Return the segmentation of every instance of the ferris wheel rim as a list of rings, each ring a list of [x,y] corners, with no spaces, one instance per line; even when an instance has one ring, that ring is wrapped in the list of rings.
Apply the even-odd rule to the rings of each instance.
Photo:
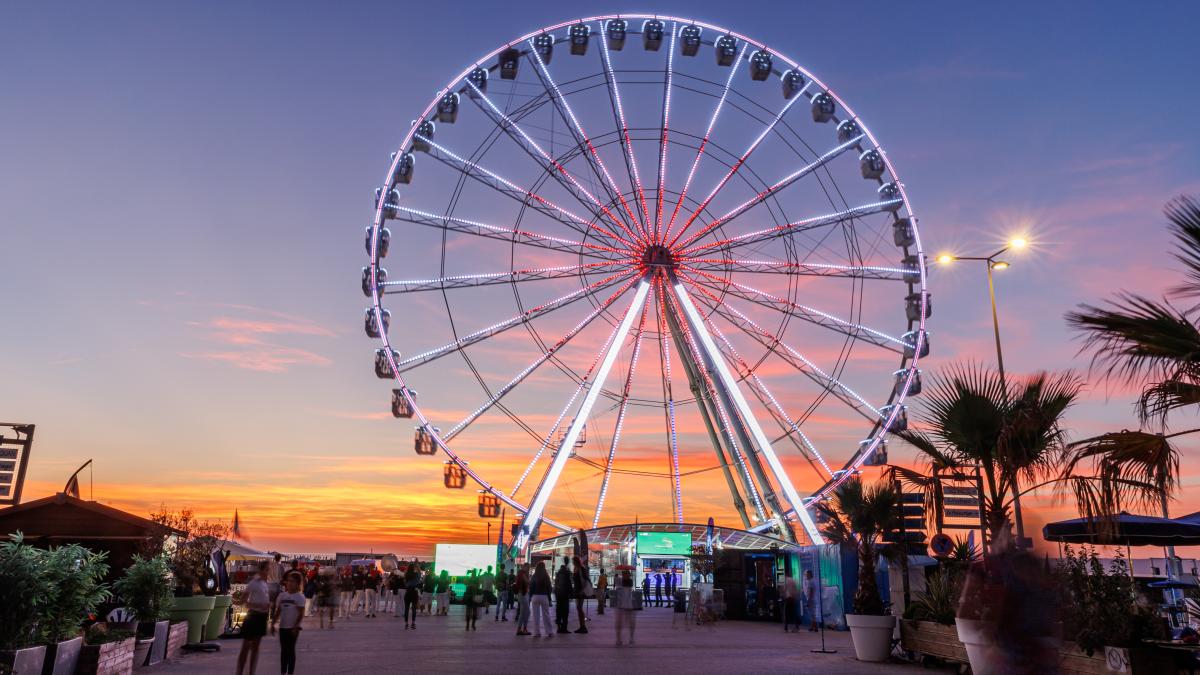
[[[529,41],[538,35],[582,23],[588,24],[619,19],[654,19],[694,25],[730,36],[756,48],[768,50],[770,54],[801,73],[824,92],[829,94],[846,113],[848,119],[860,119],[850,106],[829,86],[787,55],[743,34],[706,22],[667,15],[643,14],[609,14],[569,20],[543,27],[504,44],[477,60],[437,93],[408,131],[399,147],[404,148],[409,146],[421,120],[427,119],[441,98],[452,91],[475,69],[481,67],[505,50]],[[519,512],[526,513],[529,508],[484,479],[444,441],[416,402],[411,397],[395,358],[392,343],[386,331],[382,331],[380,338],[393,370],[394,379],[409,402],[422,426],[430,431],[437,446],[485,492],[494,495]],[[889,157],[867,126],[862,124],[863,136],[880,152],[888,174],[894,178],[904,212],[913,224],[914,247],[919,257],[917,287],[924,298],[928,295],[927,277],[917,220],[903,184]],[[805,505],[823,497],[851,475],[875,449],[893,423],[899,411],[897,405],[890,415],[875,424],[879,432],[872,431],[874,442],[867,448],[860,448],[833,477],[803,501]],[[379,321],[383,317],[382,291],[377,278],[380,260],[378,253],[378,232],[384,225],[385,199],[380,199],[376,207],[372,229],[370,261],[371,309]],[[926,338],[927,305],[922,301],[920,317],[915,323],[916,339],[907,368],[909,373],[904,382],[893,391],[888,400],[902,401],[907,398]],[[401,158],[399,152],[389,167],[388,177],[394,173]],[[560,529],[565,527],[543,517],[544,522]],[[391,187],[385,179],[384,191]]]

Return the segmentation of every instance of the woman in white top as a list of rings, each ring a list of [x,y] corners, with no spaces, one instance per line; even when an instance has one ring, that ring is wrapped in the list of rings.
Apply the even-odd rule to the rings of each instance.
[[[279,635],[281,651],[281,673],[288,675],[294,674],[296,662],[296,646],[304,614],[305,599],[300,590],[299,574],[288,574],[285,583],[286,589],[277,596],[275,614],[272,624],[273,631],[277,620],[279,627]]]
[[[256,575],[247,585],[245,597],[248,611],[241,627],[242,646],[238,656],[237,669],[238,675],[243,675],[248,661],[250,675],[255,675],[261,639],[266,633],[269,612],[271,608],[270,589],[267,579],[269,564],[268,560],[259,563]]]

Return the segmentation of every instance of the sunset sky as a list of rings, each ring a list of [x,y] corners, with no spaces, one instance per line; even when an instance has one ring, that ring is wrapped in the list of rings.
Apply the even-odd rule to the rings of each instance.
[[[95,459],[95,499],[136,512],[191,506],[203,517],[228,520],[237,508],[255,546],[293,551],[369,550],[428,555],[437,541],[484,543],[488,521],[475,517],[475,491],[442,488],[441,459],[414,456],[411,423],[388,413],[389,387],[370,372],[374,344],[362,332],[363,233],[389,154],[434,93],[482,54],[540,26],[626,7],[560,2],[508,3],[291,3],[269,7],[237,4],[8,5],[0,13],[0,343],[0,420],[38,425],[25,499],[57,492],[78,464]],[[1178,280],[1161,209],[1174,195],[1200,195],[1200,135],[1195,132],[1198,7],[1190,3],[988,4],[864,2],[849,6],[786,3],[756,14],[731,3],[667,0],[654,8],[728,27],[773,45],[831,85],[872,128],[905,182],[928,253],[988,254],[1017,234],[1034,243],[996,277],[1006,366],[1012,375],[1090,365],[1061,319],[1065,311],[1125,289],[1155,296]],[[983,269],[967,264],[931,272],[933,352],[924,371],[961,359],[995,360]],[[503,417],[493,417],[464,434],[472,465],[507,490],[538,448]],[[485,398],[460,360],[417,374],[413,385],[447,428]],[[1085,398],[1066,418],[1073,439],[1137,425],[1129,390],[1091,377]],[[618,476],[605,505],[603,523],[670,519],[666,479]],[[720,473],[708,471],[683,484],[686,520],[737,526]],[[447,341],[441,300],[394,311],[393,331],[418,351]],[[661,410],[630,422],[622,468],[662,472]],[[572,526],[591,521],[596,476],[572,467],[549,513]],[[573,387],[546,377],[518,399],[530,426],[546,434]],[[441,253],[435,237],[404,239],[394,225],[391,278],[421,277],[420,262]],[[525,334],[480,352],[500,384],[530,358]],[[1200,443],[1184,441],[1183,487],[1172,511],[1200,511]],[[855,353],[848,376],[872,393],[886,392],[895,363]],[[456,310],[471,331],[514,312],[510,292],[503,305],[481,297]],[[1027,503],[1026,531],[1072,513],[1048,491]],[[684,422],[684,471],[713,465],[697,422]],[[844,446],[866,430],[817,413],[813,432]],[[582,371],[603,342],[608,328],[579,336],[584,349],[563,358]],[[598,458],[616,415],[608,410],[583,452]],[[786,460],[801,488],[818,485],[794,451]],[[499,269],[478,251],[455,272]],[[578,314],[548,324],[548,335],[570,329]],[[899,295],[865,309],[901,311]],[[892,462],[911,463],[912,453],[893,443]],[[1193,411],[1180,412],[1174,427],[1196,427]],[[546,281],[545,299],[571,290]],[[503,217],[472,201],[475,217]],[[606,386],[617,389],[626,367],[620,365]]]

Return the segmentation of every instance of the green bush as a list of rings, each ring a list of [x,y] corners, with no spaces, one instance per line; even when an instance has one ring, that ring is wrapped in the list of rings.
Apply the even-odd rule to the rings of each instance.
[[[44,552],[24,544],[22,535],[19,531],[0,545],[0,650],[14,650],[28,647],[36,642],[38,630],[38,618],[53,591],[50,581],[42,571],[42,558]]]
[[[170,564],[165,554],[148,558],[136,556],[121,578],[115,582],[114,589],[120,600],[137,618],[141,622],[153,622],[166,619],[173,603],[173,593],[170,581]]]
[[[78,544],[70,544],[39,552],[42,558],[41,570],[51,589],[42,608],[38,627],[39,641],[45,644],[51,644],[75,638],[79,635],[83,621],[96,611],[97,606],[110,597],[110,592],[103,580],[108,571],[106,560],[107,554],[94,552]]]
[[[1166,625],[1152,608],[1137,602],[1133,583],[1125,559],[1118,554],[1106,571],[1094,548],[1082,547],[1077,555],[1070,545],[1064,547],[1064,557],[1058,567],[1060,598],[1063,615],[1064,638],[1075,641],[1081,649],[1089,653],[1097,651],[1106,646],[1119,647],[1139,647],[1143,640],[1149,638],[1162,639],[1166,634]]]
[[[954,625],[962,586],[962,575],[946,568],[941,568],[927,579],[925,591],[917,595],[906,609],[905,618],[948,625]]]

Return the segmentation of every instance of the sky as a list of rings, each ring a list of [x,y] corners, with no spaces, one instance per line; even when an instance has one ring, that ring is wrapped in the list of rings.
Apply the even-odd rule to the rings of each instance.
[[[129,4],[6,5],[0,12],[0,322],[0,419],[38,424],[26,500],[55,492],[82,461],[95,460],[95,499],[136,512],[191,507],[204,517],[229,520],[236,508],[256,545],[292,551],[374,550],[427,555],[436,541],[483,543],[489,522],[475,516],[475,492],[443,489],[439,461],[412,453],[412,425],[387,413],[389,387],[371,374],[372,343],[362,333],[363,230],[390,153],[432,96],[474,60],[522,34],[578,16],[646,8],[563,2],[414,5],[405,3]],[[1188,31],[1200,18],[1194,3],[860,4],[847,8],[796,2],[756,13],[713,2],[661,2],[654,8],[727,27],[776,47],[833,87],[871,128],[904,181],[928,254],[987,255],[1018,234],[1034,243],[996,278],[1006,368],[1013,374],[1073,368],[1090,380],[1084,399],[1066,417],[1073,438],[1136,426],[1129,388],[1102,383],[1061,318],[1065,311],[1125,289],[1156,296],[1179,279],[1161,209],[1172,196],[1200,193],[1200,137],[1191,131],[1189,113],[1200,106],[1192,79],[1200,48]],[[984,270],[962,265],[931,272],[933,353],[923,368],[994,357]],[[501,417],[471,428],[472,465],[506,488],[536,452],[529,438]],[[414,375],[423,402],[450,424],[484,400],[462,361]],[[671,518],[668,484],[662,477],[615,476],[603,522]],[[687,521],[737,524],[718,473],[709,471],[684,484]],[[393,311],[412,352],[445,342],[445,305],[420,299]],[[407,239],[394,224],[393,279],[435,273],[440,243],[420,233]],[[545,434],[573,387],[560,375],[520,398],[526,421]],[[571,524],[589,521],[596,477],[575,471],[549,513]],[[625,467],[661,472],[663,452],[649,428],[630,427]],[[1197,445],[1185,441],[1184,481],[1173,512],[1200,511]],[[884,392],[894,365],[856,351],[850,377]],[[1071,511],[1049,491],[1026,503],[1028,532]],[[492,352],[480,351],[492,387],[508,378],[520,362],[499,339]],[[484,295],[454,309],[463,326],[484,326],[494,303]],[[697,470],[712,467],[694,422],[680,463]],[[580,334],[584,348],[563,361],[584,370],[608,331]],[[493,270],[483,250],[457,257],[456,273]],[[584,451],[597,458],[612,433],[610,409]],[[502,219],[507,212],[468,197],[463,212]],[[730,113],[718,129],[733,138],[753,130]],[[786,461],[801,487],[813,485],[797,454]],[[457,131],[479,121],[479,110],[465,104]],[[658,103],[631,87],[630,110]],[[495,303],[496,318],[511,314],[512,294]],[[612,121],[607,110],[580,109],[585,118]],[[911,453],[893,444],[892,462],[912,462]],[[542,301],[567,285],[542,281]],[[833,418],[820,433],[844,441]],[[1175,419],[1178,429],[1195,422],[1186,410]],[[571,68],[563,49],[551,68]],[[571,327],[565,315],[546,335]]]

